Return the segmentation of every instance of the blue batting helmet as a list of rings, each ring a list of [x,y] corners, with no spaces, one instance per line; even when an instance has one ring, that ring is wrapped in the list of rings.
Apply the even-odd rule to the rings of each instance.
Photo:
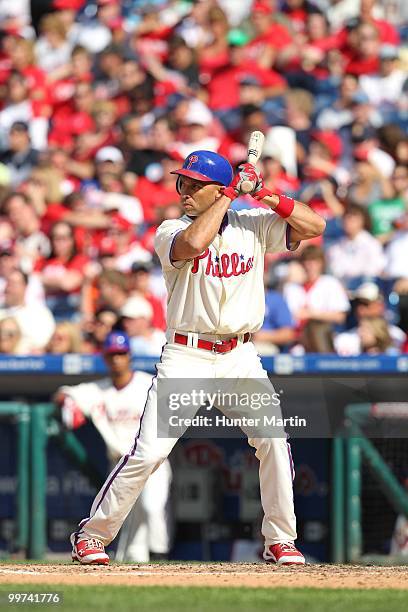
[[[103,344],[103,354],[118,353],[127,353],[131,351],[129,338],[126,333],[119,331],[111,331],[107,336]]]
[[[231,183],[233,176],[233,170],[231,165],[227,159],[220,155],[214,152],[205,150],[198,150],[189,154],[185,160],[182,168],[171,172],[173,174],[190,177],[199,181],[210,183],[216,183],[227,187]],[[176,187],[179,191],[179,180]]]

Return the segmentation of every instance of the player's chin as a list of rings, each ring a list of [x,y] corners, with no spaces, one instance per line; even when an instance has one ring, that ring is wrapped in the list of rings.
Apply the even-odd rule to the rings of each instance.
[[[192,216],[196,216],[198,213],[194,205],[192,204],[183,203],[182,205],[184,210],[186,214]]]

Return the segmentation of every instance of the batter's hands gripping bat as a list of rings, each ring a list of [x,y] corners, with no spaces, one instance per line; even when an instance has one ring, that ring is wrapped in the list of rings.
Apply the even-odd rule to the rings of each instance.
[[[255,166],[259,159],[261,155],[263,147],[264,139],[264,134],[259,131],[255,131],[251,133],[248,145],[247,161]],[[240,187],[240,191],[245,194],[250,193],[256,186],[251,180],[246,180],[241,183]]]

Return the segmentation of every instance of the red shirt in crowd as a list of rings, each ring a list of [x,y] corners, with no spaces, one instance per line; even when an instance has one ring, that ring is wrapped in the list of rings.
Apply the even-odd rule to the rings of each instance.
[[[239,106],[239,86],[242,79],[249,76],[256,78],[264,88],[275,87],[282,87],[286,86],[286,81],[280,74],[273,70],[265,69],[259,66],[254,62],[248,62],[241,66],[229,66],[220,70],[215,72],[212,79],[208,85],[209,103],[209,107],[213,110],[227,109]]]
[[[260,56],[266,47],[271,47],[277,50],[280,50],[291,43],[292,38],[286,27],[278,23],[272,23],[269,29],[265,33],[255,37],[245,46],[246,55],[249,61],[257,61]]]
[[[142,176],[138,178],[133,195],[139,199],[142,205],[143,209],[144,220],[147,222],[154,222],[156,219],[156,209],[167,205],[179,201],[179,195],[177,194],[176,187],[169,188],[159,183],[154,183]]]
[[[67,262],[65,262],[56,257],[52,258],[43,258],[39,259],[35,266],[35,271],[47,275],[49,272],[54,277],[58,276],[61,277],[68,271],[78,271],[83,275],[85,266],[88,262],[88,258],[82,254],[76,254]],[[60,293],[59,291],[47,290],[47,295],[54,295]],[[77,294],[81,292],[81,287],[77,288],[69,293]]]

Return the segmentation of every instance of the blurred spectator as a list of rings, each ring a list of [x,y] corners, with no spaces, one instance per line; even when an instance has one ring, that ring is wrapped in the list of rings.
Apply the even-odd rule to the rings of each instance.
[[[309,8],[305,17],[304,27],[304,31],[293,37],[292,41],[288,44],[278,53],[277,64],[286,74],[293,87],[297,83],[309,83],[311,89],[315,90],[319,80],[328,79],[329,73],[327,62],[329,50],[337,48],[337,40],[335,36],[331,35],[328,22],[324,14],[316,8],[312,9]]]
[[[97,10],[96,17],[79,28],[75,34],[75,42],[86,48],[92,53],[97,54],[104,50],[110,43],[112,39],[112,35],[109,23],[120,17],[121,5],[115,0],[97,0]]]
[[[308,148],[309,154],[303,165],[303,173],[305,180],[313,182],[331,178],[338,183],[345,183],[348,177],[340,163],[340,159],[343,151],[343,144],[341,139],[337,133],[332,131],[316,131],[310,133],[311,140]]]
[[[37,63],[43,70],[47,72],[49,80],[55,80],[60,74],[65,76],[71,57],[72,46],[67,36],[66,29],[58,13],[44,15],[39,25],[40,35],[36,44],[36,49]]]
[[[53,115],[52,128],[49,134],[49,141],[55,145],[70,149],[76,146],[76,160],[82,164],[77,163],[77,174],[82,178],[88,178],[91,174],[93,167],[88,161],[88,157],[93,153],[86,145],[86,135],[94,133],[94,121],[92,115],[93,108],[95,101],[95,97],[93,89],[90,83],[86,82],[79,82],[75,84],[72,99],[69,99],[65,104],[59,105],[54,109]]]
[[[394,229],[393,222],[402,216],[408,208],[408,167],[404,165],[397,165],[394,170],[391,179],[391,186],[392,190],[391,197],[387,199],[377,200],[370,204],[368,210],[371,218],[373,234],[383,242],[388,241]]]
[[[48,124],[46,116],[48,109],[43,108],[43,99],[46,95],[43,91],[45,88],[45,83],[41,78],[41,84],[36,84],[36,77],[25,71],[21,71],[13,70],[8,77],[6,87],[5,98],[0,113],[0,144],[2,149],[13,148],[10,140],[14,137],[9,133],[14,124],[26,124],[34,148],[41,150],[46,149],[47,141]],[[36,99],[31,98],[35,95],[30,92],[30,82],[32,87],[35,87]],[[37,102],[39,98],[42,102]]]
[[[113,45],[108,45],[97,57],[96,64],[94,67],[95,92],[98,99],[110,99],[115,97],[119,90],[119,75],[123,62],[123,50],[117,46]]]
[[[100,303],[118,312],[119,312],[127,301],[128,293],[128,279],[122,272],[114,270],[109,270],[102,272],[98,279],[98,283],[100,294]]]
[[[389,241],[386,248],[386,257],[387,261],[386,268],[386,277],[395,279],[408,277],[408,269],[406,264],[408,252],[408,212],[402,217],[394,222],[396,230]]]
[[[317,321],[339,325],[345,322],[346,314],[350,307],[345,290],[339,281],[333,276],[324,273],[325,265],[325,258],[322,250],[318,246],[310,245],[305,247],[300,257],[305,276],[303,283],[287,283],[284,288],[284,295],[297,324],[301,329],[308,321]]]
[[[349,356],[363,354],[395,353],[398,351],[392,348],[393,342],[386,321],[382,318],[378,317],[376,318],[361,318],[355,331],[339,334],[335,340],[335,344],[337,352],[344,355],[345,354]],[[354,341],[354,350],[351,349],[351,341]],[[346,342],[349,347],[347,353],[345,353]]]
[[[265,304],[266,308],[265,315],[265,319],[261,330],[256,333],[254,341],[258,349],[261,354],[274,354],[294,341],[295,337],[294,324],[293,319],[286,302],[281,293],[272,289],[268,289],[265,295]]]
[[[330,175],[321,179],[303,183],[304,188],[301,193],[302,200],[326,219],[337,218],[341,218],[344,213],[344,205],[337,195],[339,191],[339,186],[335,178]]]
[[[141,202],[145,222],[151,223],[156,220],[157,213],[161,207],[178,202],[179,198],[175,186],[174,175],[170,175],[172,171],[179,167],[180,162],[177,156],[163,155],[160,165],[156,163],[146,167],[146,176],[137,176],[133,173],[133,169],[129,167],[128,177],[131,174],[132,188],[133,192]],[[156,175],[152,176],[155,169]]]
[[[338,335],[335,339],[335,346],[338,353],[345,356],[352,355],[358,355],[361,351],[360,323],[364,320],[372,319],[385,321],[385,305],[384,298],[378,286],[370,281],[362,284],[351,294],[354,314],[357,320],[357,327],[353,328]],[[406,339],[406,335],[398,326],[386,323],[388,333],[383,335],[384,339],[389,336],[391,339],[391,347],[399,352]],[[366,325],[363,329],[368,329]]]
[[[389,353],[392,346],[392,341],[386,321],[381,318],[368,318],[366,319],[362,319],[359,323],[358,330],[361,346],[361,352],[374,354],[383,353]]]
[[[208,19],[208,14],[211,7],[211,3],[202,0],[198,0],[192,3],[191,11],[182,20],[176,29],[176,32],[180,34],[186,42],[191,48],[201,48],[208,40],[208,33],[206,27]]]
[[[93,319],[86,324],[85,328],[86,334],[86,338],[83,344],[83,348],[86,352],[97,353],[101,352],[103,344],[107,336],[112,330],[118,322],[119,316],[117,312],[110,308],[101,306],[95,313]]]
[[[407,72],[398,67],[398,48],[390,45],[383,45],[380,50],[380,68],[378,73],[373,75],[363,75],[360,79],[360,85],[362,89],[366,94],[371,104],[375,105],[380,111],[385,112],[389,110],[389,106],[396,106],[397,103],[402,93],[403,85],[407,78]]]
[[[391,192],[389,182],[384,175],[383,172],[374,161],[370,161],[367,150],[363,149],[355,150],[354,154],[355,158],[354,175],[348,191],[348,199],[352,202],[366,208],[372,203],[383,198],[388,196]]]
[[[345,125],[343,131],[343,136],[351,140],[351,144],[356,146],[363,143],[367,145],[372,141],[376,142],[377,134],[376,129],[382,125],[383,120],[379,112],[376,107],[370,104],[370,101],[366,93],[359,89],[352,95],[351,102],[352,120],[349,125]]]
[[[285,124],[294,130],[296,134],[297,146],[297,157],[300,164],[305,160],[305,154],[311,142],[311,130],[313,126],[312,117],[314,110],[314,99],[310,92],[303,89],[294,88],[288,91],[285,95]]]
[[[23,193],[11,193],[3,202],[2,208],[12,223],[15,231],[15,243],[14,247],[19,258],[21,267],[27,274],[31,273],[38,258],[48,256],[50,252],[50,243],[47,236],[41,230],[41,224],[39,216],[33,206],[28,196]]]
[[[195,99],[187,101],[183,101],[179,104],[180,108],[178,109],[179,123],[178,139],[173,146],[173,150],[183,158],[187,157],[192,151],[199,150],[204,150],[217,151],[220,144],[219,138],[215,137],[210,134],[210,126],[213,120],[212,114],[206,106],[198,99]]]
[[[294,176],[288,172],[279,156],[266,153],[263,157],[262,160],[263,173],[266,186],[275,193],[280,194],[296,193],[298,191],[300,184],[299,180]]]
[[[356,43],[349,56],[349,60],[345,67],[345,71],[357,75],[369,75],[377,73],[379,69],[379,54],[381,43],[380,33],[377,27],[374,23],[364,22],[360,22],[356,29]]]
[[[246,53],[246,59],[255,62],[265,68],[270,68],[274,63],[277,52],[290,44],[292,37],[287,28],[275,18],[275,12],[277,8],[277,4],[275,0],[270,1],[266,0],[256,0],[252,6],[251,19],[251,23],[253,28],[254,36],[245,49]]]
[[[241,96],[240,85],[245,81],[252,80],[252,84],[256,83],[262,87],[263,95],[269,98],[282,94],[286,88],[286,82],[283,76],[274,70],[265,68],[253,61],[245,59],[245,37],[234,36],[229,38],[228,56],[227,61],[214,69],[207,85],[208,95],[208,105],[212,111],[231,111],[244,101]]]
[[[385,260],[381,243],[369,233],[370,225],[369,215],[366,210],[356,205],[349,205],[343,217],[343,229],[346,236],[328,249],[327,255],[327,259],[330,271],[335,276],[346,283],[351,279],[364,276],[380,276],[384,268]]]
[[[122,178],[124,169],[124,157],[120,150],[114,147],[107,146],[100,149],[95,156],[96,168],[95,178],[89,181],[83,182],[83,193],[88,206],[94,208],[106,211],[117,210],[122,217],[128,222],[132,224],[139,224],[143,219],[143,214],[141,205],[139,200],[134,197],[123,194]]]
[[[37,353],[42,351],[48,342],[54,330],[55,324],[53,316],[49,309],[42,305],[33,303],[27,304],[25,298],[28,282],[28,278],[21,270],[15,269],[9,273],[6,282],[4,297],[4,305],[0,310],[0,319],[12,317],[16,320],[21,332],[21,338],[20,349],[26,353]]]
[[[110,240],[112,241],[114,256],[114,268],[124,272],[129,272],[134,263],[143,262],[149,262],[151,259],[151,254],[141,246],[134,233],[134,229],[131,223],[117,215],[111,216],[111,225],[106,235],[106,244]],[[104,246],[104,239],[101,243],[102,250]]]
[[[160,63],[154,56],[150,56],[147,63],[150,73],[154,76],[157,81],[172,83],[177,91],[188,93],[191,87],[198,88],[199,80],[199,72],[196,57],[194,52],[181,37],[175,36],[169,41],[167,66]]]
[[[12,124],[9,133],[8,148],[0,154],[0,162],[7,166],[10,172],[10,180],[11,184],[14,188],[21,184],[30,174],[32,169],[38,162],[38,151],[32,148],[27,124],[21,121],[17,121]]]
[[[139,356],[157,355],[161,354],[162,348],[166,341],[166,336],[162,330],[156,329],[152,326],[153,314],[153,309],[149,302],[144,298],[139,296],[135,296],[129,298],[120,310],[124,329],[130,338],[131,349],[133,354]]]
[[[73,230],[66,222],[58,222],[52,228],[50,236],[51,242],[51,251],[48,257],[39,259],[35,268],[40,277],[45,289],[47,303],[54,314],[60,320],[66,318],[70,319],[76,317],[80,301],[80,293],[84,277],[85,269],[88,259],[82,254],[77,252]]]
[[[42,227],[48,234],[54,222],[60,220],[62,212],[66,212],[61,207],[62,200],[61,183],[62,175],[56,167],[42,165],[34,167],[28,178],[21,187],[21,191],[28,196],[36,212],[42,219]]]
[[[398,32],[391,22],[381,18],[384,13],[378,11],[378,4],[377,0],[360,0],[360,9],[359,14],[362,23],[370,23],[377,28],[381,42],[393,45],[397,45],[400,41]]]
[[[351,124],[353,120],[353,110],[354,98],[359,86],[359,82],[356,75],[345,73],[341,78],[341,82],[339,86],[339,93],[338,97],[331,106],[321,110],[317,117],[317,125],[320,130],[338,130],[343,127]]]
[[[19,268],[19,259],[14,248],[14,243],[12,239],[9,239],[0,241],[0,307],[3,307],[5,299],[4,295],[8,277],[12,271]],[[28,283],[25,295],[25,301],[27,305],[34,304],[44,305],[44,299],[45,299],[43,287],[36,275],[32,274],[28,278]]]
[[[3,354],[18,355],[23,353],[20,348],[21,340],[21,331],[17,321],[14,317],[6,317],[0,320],[0,353]]]
[[[162,302],[152,293],[151,278],[151,274],[153,267],[152,262],[142,263],[135,262],[132,266],[129,282],[129,290],[132,295],[139,295],[149,302],[153,312],[152,319],[152,325],[154,328],[164,330],[166,326],[165,323],[165,315]]]
[[[333,329],[331,325],[325,321],[309,320],[305,325],[302,330],[300,338],[301,345],[306,353],[334,353],[334,342]]]
[[[211,78],[215,70],[228,64],[228,41],[229,25],[227,17],[222,8],[215,6],[209,9],[207,17],[207,27],[209,36],[209,40],[206,45],[202,48],[199,57],[201,83],[207,84]]]
[[[77,325],[69,321],[60,321],[56,326],[53,334],[45,349],[45,353],[56,354],[81,353],[81,338],[79,329]]]

